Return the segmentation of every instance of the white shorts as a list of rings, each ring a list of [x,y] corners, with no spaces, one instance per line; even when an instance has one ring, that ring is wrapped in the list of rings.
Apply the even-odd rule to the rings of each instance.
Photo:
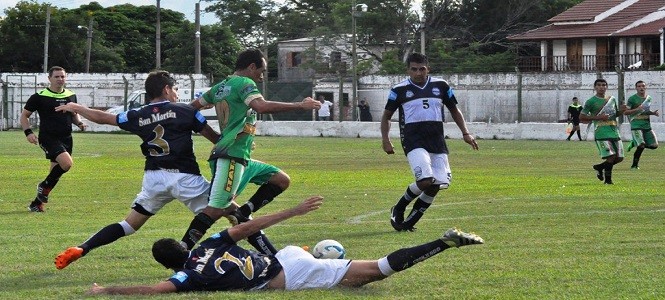
[[[203,176],[183,173],[176,173],[159,170],[147,170],[144,174],[142,188],[141,192],[137,196],[132,204],[139,204],[150,213],[155,214],[168,203],[175,199],[177,199],[188,207],[193,213],[197,214],[203,210],[207,205],[208,201],[208,195],[210,184]]]
[[[309,253],[300,247],[294,246],[288,246],[278,251],[275,256],[282,266],[285,274],[285,290],[295,290],[325,288],[331,288],[337,285],[342,279],[348,270],[350,266],[351,261],[346,259],[316,259]]]
[[[451,182],[452,176],[447,154],[441,153],[430,153],[422,148],[415,148],[407,154],[407,159],[416,180],[419,181],[425,178],[434,178],[434,183],[439,185],[443,188],[447,188]]]

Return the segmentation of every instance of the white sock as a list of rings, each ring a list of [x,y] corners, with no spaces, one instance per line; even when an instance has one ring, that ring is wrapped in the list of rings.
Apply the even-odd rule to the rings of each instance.
[[[135,233],[135,229],[129,225],[125,220],[122,221],[117,224],[120,224],[124,230],[125,236],[131,235],[131,234]]]
[[[386,276],[389,276],[395,273],[396,273],[390,266],[388,261],[387,256],[378,260],[378,266],[382,274]]]

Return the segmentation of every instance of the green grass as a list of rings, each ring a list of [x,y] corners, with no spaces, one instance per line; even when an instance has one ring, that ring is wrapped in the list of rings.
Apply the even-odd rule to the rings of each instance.
[[[665,204],[664,189],[665,150],[644,151],[640,171],[629,171],[632,152],[628,153],[628,160],[614,167],[614,186],[603,185],[595,177],[590,165],[601,162],[592,142],[480,140],[481,151],[473,151],[460,140],[449,140],[454,178],[450,189],[441,192],[413,233],[395,233],[388,223],[389,209],[413,179],[402,153],[390,156],[382,152],[379,139],[257,137],[254,157],[280,167],[292,177],[291,187],[257,215],[264,214],[292,206],[309,195],[320,194],[326,198],[323,208],[308,215],[288,220],[266,231],[277,248],[289,244],[313,246],[320,239],[329,238],[341,241],[351,259],[375,259],[401,247],[415,245],[439,237],[444,230],[453,226],[480,234],[486,241],[486,245],[452,249],[387,279],[361,288],[295,292],[207,293],[157,296],[150,299],[290,299],[294,298],[333,299],[645,299],[665,298]],[[26,142],[21,131],[0,132],[0,167],[3,171],[0,193],[0,244],[4,253],[0,258],[0,299],[80,299],[93,282],[103,285],[151,284],[169,277],[171,273],[152,260],[150,248],[153,241],[162,237],[180,238],[193,216],[179,203],[170,204],[135,234],[93,251],[64,270],[55,270],[52,258],[66,247],[79,244],[103,226],[122,220],[141,185],[143,162],[137,137],[123,134],[75,134],[74,168],[63,177],[55,190],[44,214],[27,213],[26,205],[34,197],[36,184],[45,177],[48,164],[39,148]],[[210,174],[204,160],[210,147],[202,137],[195,137],[199,161],[206,178]],[[238,201],[243,204],[256,188],[251,185]],[[222,230],[228,223],[223,219],[211,231]]]

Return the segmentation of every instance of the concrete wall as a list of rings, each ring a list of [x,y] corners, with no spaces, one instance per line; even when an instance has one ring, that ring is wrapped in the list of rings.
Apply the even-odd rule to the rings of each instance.
[[[69,73],[67,76],[67,82],[66,87],[74,91],[77,95],[78,102],[88,106],[97,107],[110,107],[123,104],[125,84],[129,93],[135,90],[139,90],[144,89],[144,83],[148,73],[142,73],[122,74],[118,73],[100,74],[93,73],[89,74],[83,73]],[[24,102],[36,91],[40,90],[48,86],[48,73],[0,73],[0,79],[7,88],[8,92],[9,101]],[[173,74],[180,89],[190,89],[192,86],[196,88],[207,87],[211,84],[203,74]],[[126,85],[123,78],[123,75],[127,81]]]
[[[433,74],[446,79],[453,88],[461,110],[468,121],[491,123],[515,123],[518,119],[518,75],[514,73],[494,73],[490,74]],[[572,97],[578,97],[581,104],[594,95],[593,82],[599,77],[598,73],[522,73],[522,122],[554,123],[567,118],[567,108],[572,102]],[[630,71],[625,73],[623,88],[626,94],[626,98],[635,93],[634,87],[635,81],[642,80],[647,83],[648,93],[653,97],[654,109],[660,110],[661,116],[651,118],[652,122],[665,122],[665,71]],[[379,120],[383,112],[389,90],[394,85],[407,78],[403,76],[363,76],[359,82],[359,99],[367,98],[374,120]],[[339,82],[318,82],[314,92],[329,92],[334,94],[333,102],[337,105],[339,98]],[[614,72],[599,73],[609,82],[608,94],[618,96],[618,75]],[[343,92],[351,94],[351,82],[344,84]],[[447,120],[452,120],[446,110]]]
[[[260,136],[287,136],[310,137],[342,137],[377,138],[381,137],[379,122],[358,122],[314,121],[258,121],[256,134]],[[475,122],[467,125],[468,129],[479,139],[536,140],[564,140],[567,136],[564,123],[526,123],[492,124]],[[461,139],[462,135],[454,122],[449,122],[444,125],[444,132],[449,138]],[[89,123],[89,130],[102,132],[113,131],[121,131],[116,126],[100,125]],[[665,123],[653,123],[653,128],[657,136],[665,137]],[[392,123],[390,134],[395,144],[399,138],[399,127],[397,123]],[[628,124],[623,124],[621,128],[622,138],[627,142],[631,137]],[[583,139],[593,140],[593,129],[586,136],[586,125],[581,125]],[[210,121],[210,125],[217,130],[220,130],[216,121]]]

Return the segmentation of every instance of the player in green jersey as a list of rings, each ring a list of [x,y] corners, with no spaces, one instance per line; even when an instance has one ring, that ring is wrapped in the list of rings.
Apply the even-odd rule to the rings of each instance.
[[[208,106],[214,105],[217,112],[217,116],[221,133],[221,137],[212,151],[209,160],[212,176],[211,187],[208,206],[193,219],[182,240],[190,250],[214,222],[223,216],[232,215],[238,207],[234,200],[238,194],[244,172],[250,161],[253,142],[255,132],[256,114],[273,113],[298,110],[311,110],[320,108],[321,103],[309,97],[304,98],[301,102],[291,103],[268,101],[263,98],[256,84],[262,82],[267,63],[262,52],[257,49],[247,49],[239,54],[235,64],[235,72],[223,81],[215,85],[201,97],[190,103],[197,109]]]
[[[631,169],[637,170],[640,158],[645,148],[652,149],[656,149],[658,145],[657,137],[651,127],[650,118],[651,115],[659,116],[659,110],[650,111],[652,97],[646,94],[646,86],[645,82],[640,80],[636,82],[635,86],[637,93],[631,96],[627,102],[627,108],[623,113],[629,117],[632,135],[631,143],[628,147],[628,151],[637,146],[637,148],[634,154]]]
[[[624,151],[618,127],[617,118],[622,113],[625,106],[620,107],[616,99],[611,96],[606,96],[607,86],[607,81],[601,78],[596,80],[594,84],[595,95],[586,101],[583,109],[580,115],[580,120],[587,123],[592,122],[595,128],[594,132],[596,145],[600,155],[605,161],[592,167],[596,172],[597,178],[607,184],[613,184],[612,177],[612,170],[614,165],[621,162],[624,156]]]

